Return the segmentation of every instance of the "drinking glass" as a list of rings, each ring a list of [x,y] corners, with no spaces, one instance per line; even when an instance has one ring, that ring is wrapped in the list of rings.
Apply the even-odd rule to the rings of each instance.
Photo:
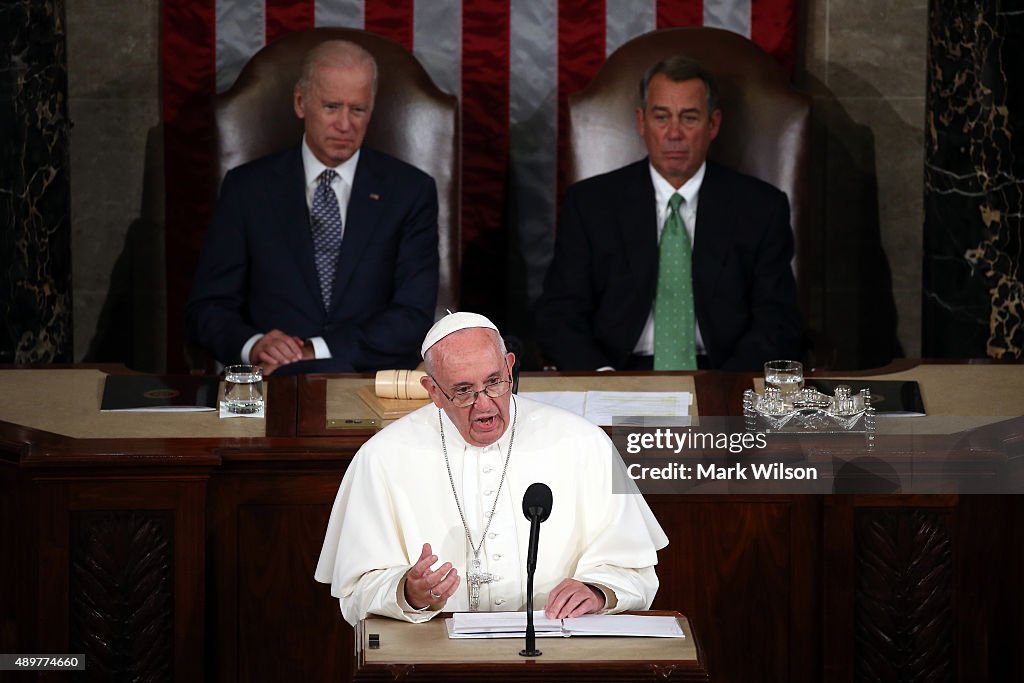
[[[790,399],[804,387],[803,367],[799,361],[785,360],[774,360],[764,363],[764,375],[766,387],[777,387],[783,400]]]
[[[227,411],[236,414],[252,414],[260,411],[264,407],[262,368],[252,365],[240,364],[225,367],[225,382],[224,403]]]

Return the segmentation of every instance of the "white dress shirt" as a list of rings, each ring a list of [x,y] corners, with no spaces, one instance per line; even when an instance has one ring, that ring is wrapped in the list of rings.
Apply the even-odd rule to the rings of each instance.
[[[650,165],[650,172],[655,191],[658,239],[659,245],[669,210],[669,200],[673,194],[681,195],[684,201],[679,210],[690,239],[692,254],[697,216],[699,193],[706,170],[705,162],[693,176],[677,190]],[[654,354],[654,308],[653,303],[645,325],[634,350],[634,354],[648,356]],[[696,353],[702,355],[705,351],[699,327],[695,319],[695,331]]]
[[[339,175],[333,179],[331,187],[336,196],[342,221],[342,236],[344,232],[344,223],[346,219],[348,203],[360,154],[359,149],[346,161],[335,167],[328,167],[319,160],[309,148],[304,134],[301,149],[305,180],[305,194],[307,209],[311,209],[314,194],[319,184],[319,176],[329,168]],[[309,339],[314,351],[314,359],[328,359],[332,357],[326,341],[318,335]],[[251,363],[249,356],[253,347],[264,334],[260,333],[252,336],[244,345],[241,352],[242,363]]]

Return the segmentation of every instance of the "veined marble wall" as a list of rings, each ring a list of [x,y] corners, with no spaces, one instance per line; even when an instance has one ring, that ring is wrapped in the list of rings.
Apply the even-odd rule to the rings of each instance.
[[[1024,118],[1024,4],[986,0],[970,3],[953,0],[933,0],[929,25],[928,104],[925,177],[924,350],[929,356],[989,356],[995,358],[1024,358]]]
[[[0,241],[0,268],[4,272],[0,284],[0,362],[21,364],[71,361],[72,339],[69,201],[68,194],[68,136],[64,9],[63,0],[0,4],[0,225],[4,227]]]

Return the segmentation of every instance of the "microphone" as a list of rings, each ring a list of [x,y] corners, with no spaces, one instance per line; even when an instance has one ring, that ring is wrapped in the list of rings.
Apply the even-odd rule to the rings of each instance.
[[[523,502],[523,513],[531,523],[527,562],[527,622],[525,647],[519,654],[525,657],[534,657],[539,656],[543,653],[536,649],[533,613],[533,580],[536,569],[539,543],[540,524],[549,518],[552,506],[552,491],[546,484],[538,482],[529,486],[524,495]]]
[[[549,487],[545,484],[539,482],[530,485],[524,495],[523,502],[523,513],[531,522],[531,529],[528,549],[527,568],[528,573],[532,575],[536,568],[539,540],[539,524],[547,520],[550,514],[552,505],[552,493]]]

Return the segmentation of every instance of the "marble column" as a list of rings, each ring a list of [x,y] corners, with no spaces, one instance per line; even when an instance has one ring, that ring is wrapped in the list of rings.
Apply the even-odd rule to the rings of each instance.
[[[965,357],[1024,358],[1024,251],[1022,247],[1022,217],[1024,213],[1024,14],[1019,4],[1003,0],[931,0],[929,15],[929,57],[925,151],[924,301],[922,350],[925,357]]]
[[[0,272],[0,363],[33,363],[72,361],[71,268],[69,205],[67,86],[63,0],[23,0],[0,3],[0,198]]]

